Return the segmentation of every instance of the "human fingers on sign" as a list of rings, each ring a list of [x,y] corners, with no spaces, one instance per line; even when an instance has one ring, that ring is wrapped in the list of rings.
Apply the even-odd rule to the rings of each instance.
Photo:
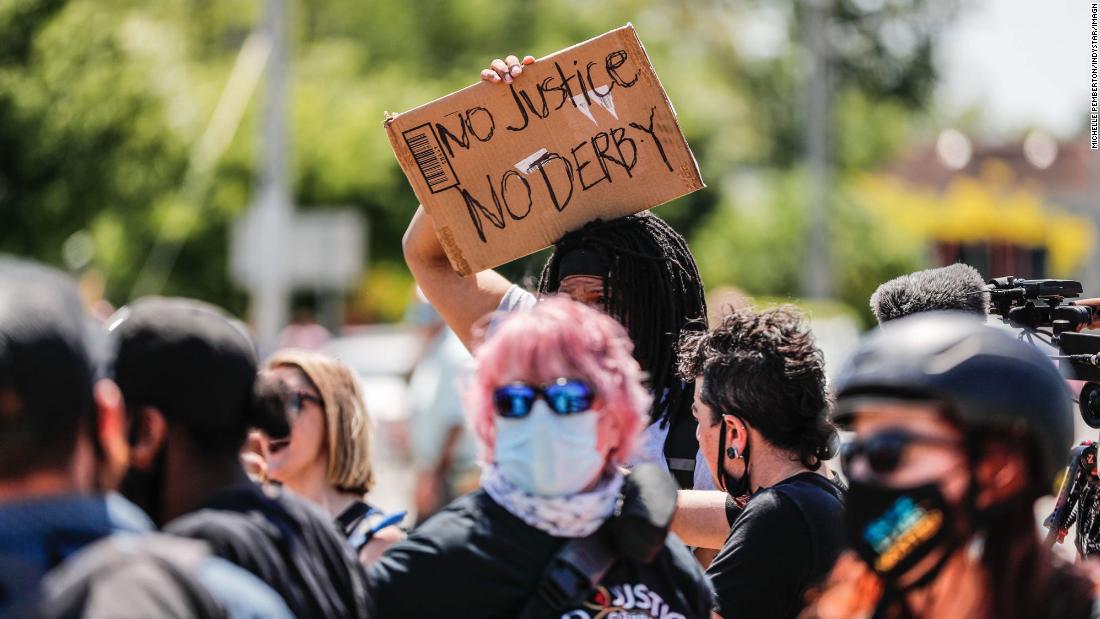
[[[529,55],[523,57],[522,61],[518,59],[516,55],[509,55],[504,60],[498,59],[493,60],[489,68],[481,71],[481,80],[488,81],[494,83],[498,83],[502,81],[506,83],[511,83],[513,79],[521,74],[524,66],[535,62],[534,57]]]

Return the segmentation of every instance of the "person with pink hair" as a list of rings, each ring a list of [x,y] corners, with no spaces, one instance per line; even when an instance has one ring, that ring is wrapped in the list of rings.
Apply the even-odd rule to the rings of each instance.
[[[501,316],[475,355],[476,367],[465,398],[468,416],[481,446],[485,466],[480,489],[457,500],[425,522],[404,541],[393,545],[367,572],[379,616],[454,617],[519,617],[553,559],[567,541],[592,536],[617,512],[624,483],[623,465],[630,460],[645,422],[651,401],[625,329],[614,318],[566,298],[554,297],[526,310]],[[589,598],[554,610],[564,617],[591,617],[646,608],[649,617],[710,617],[712,601],[709,585],[698,563],[678,538],[671,534],[649,563],[618,557]]]

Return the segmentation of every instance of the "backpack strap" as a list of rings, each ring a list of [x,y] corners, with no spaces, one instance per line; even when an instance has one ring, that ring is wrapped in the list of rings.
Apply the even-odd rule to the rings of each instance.
[[[645,463],[637,466],[625,478],[616,512],[593,534],[566,542],[551,560],[519,616],[523,619],[543,619],[557,616],[571,604],[580,604],[590,596],[616,562],[620,560],[644,564],[652,562],[664,547],[670,523],[675,511],[676,483],[659,464]]]
[[[614,552],[601,538],[599,529],[593,535],[568,541],[552,559],[536,588],[519,615],[520,619],[542,619],[553,616],[563,608],[586,598],[592,593],[616,560]]]
[[[351,536],[355,531],[362,520],[376,510],[366,503],[362,501],[356,501],[343,511],[335,518],[335,522],[346,538]]]

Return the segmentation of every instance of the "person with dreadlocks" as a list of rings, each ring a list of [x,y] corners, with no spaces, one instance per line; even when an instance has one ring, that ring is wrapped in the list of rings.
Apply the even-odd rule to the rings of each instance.
[[[634,355],[646,373],[654,402],[649,412],[650,425],[645,432],[640,460],[664,460],[682,488],[713,488],[713,483],[699,457],[691,406],[695,384],[681,380],[676,373],[678,363],[676,343],[683,332],[706,330],[706,307],[701,280],[694,260],[683,238],[658,216],[645,212],[610,221],[595,221],[559,239],[542,271],[536,288],[539,296],[561,294],[604,311],[624,324],[634,344]],[[464,279],[453,271],[433,229],[430,215],[421,207],[414,216],[403,241],[406,261],[422,291],[468,348],[472,346],[475,325],[490,313],[530,309],[538,298],[490,269]]]
[[[707,313],[702,283],[693,257],[683,238],[664,221],[648,212],[609,221],[595,221],[560,238],[543,269],[536,288],[539,296],[562,294],[610,314],[626,327],[634,345],[634,355],[646,374],[653,399],[639,460],[664,461],[681,487],[713,489],[713,484],[700,457],[691,408],[695,386],[678,378],[676,343],[683,332],[705,331]],[[403,240],[405,259],[422,292],[468,348],[473,348],[473,326],[491,312],[527,309],[535,304],[536,296],[513,284],[492,269],[464,278],[454,272],[434,231],[430,215],[421,207],[414,216]],[[486,81],[510,83],[534,58],[509,56],[481,73]]]

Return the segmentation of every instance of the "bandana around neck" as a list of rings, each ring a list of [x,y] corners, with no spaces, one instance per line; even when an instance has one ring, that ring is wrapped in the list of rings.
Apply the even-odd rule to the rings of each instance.
[[[482,475],[481,484],[488,495],[506,510],[529,525],[557,537],[580,538],[593,534],[615,510],[623,482],[623,474],[615,467],[606,470],[596,487],[590,491],[559,497],[542,497],[529,494],[509,482],[495,464],[489,464]]]

